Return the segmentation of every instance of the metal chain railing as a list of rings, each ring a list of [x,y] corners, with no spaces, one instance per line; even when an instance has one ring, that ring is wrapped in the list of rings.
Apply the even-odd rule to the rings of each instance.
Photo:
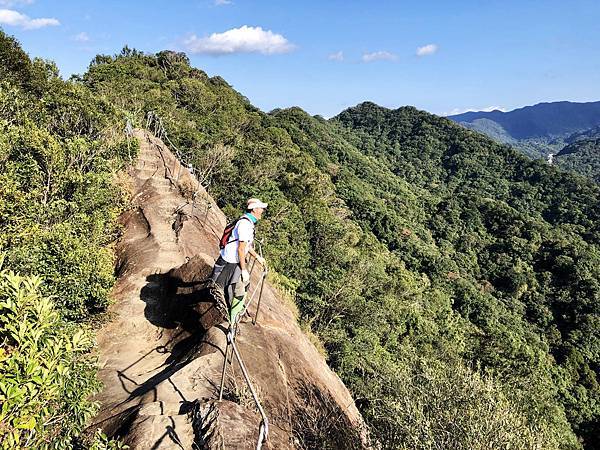
[[[222,401],[226,368],[230,355],[229,349],[232,349],[231,358],[235,355],[244,377],[261,417],[256,450],[261,450],[263,444],[267,441],[269,432],[269,422],[249,375],[238,348],[235,343],[235,339],[240,318],[245,314],[258,291],[259,293],[257,308],[252,324],[256,324],[265,280],[269,272],[264,265],[261,277],[260,286],[256,286],[248,302],[230,325],[227,334],[227,346],[225,352],[219,394],[219,401]],[[194,216],[195,201],[202,185],[195,173],[193,165],[180,151],[174,143],[170,140],[159,116],[153,111],[149,111],[146,116],[146,129],[150,131],[158,138],[167,142],[174,151],[176,158],[171,175],[175,175],[175,167],[177,167],[176,183],[179,179],[182,165],[185,164],[193,178],[197,181],[197,187],[192,196],[192,216]],[[205,224],[212,204],[209,200],[205,199],[207,205],[204,214],[203,227]],[[126,135],[133,134],[133,128],[128,118],[125,130]],[[263,257],[262,242],[258,241],[259,253]],[[176,209],[177,213],[188,204],[184,204]],[[254,269],[256,259],[254,259],[250,272]]]
[[[256,293],[259,292],[257,308],[255,314],[255,316],[252,321],[253,325],[256,325],[257,320],[265,281],[267,277],[268,273],[268,268],[263,266],[263,270],[261,274],[259,284],[255,288],[247,303],[245,303],[244,308],[238,313],[237,317],[242,318],[249,310],[249,308],[253,301],[256,296]]]
[[[123,130],[127,138],[127,142],[128,156],[129,161],[132,162],[130,143],[134,135],[134,131],[132,123],[129,117],[128,119],[127,117],[125,126]]]
[[[268,268],[265,264],[262,271],[260,282],[260,292],[256,309],[255,316],[252,321],[253,325],[256,325],[260,308],[263,290],[265,281],[268,274]],[[242,316],[248,311],[249,307],[252,302],[259,287],[257,285],[254,291],[248,302],[245,306],[240,316]],[[263,253],[263,240],[256,240],[259,250],[259,254],[261,258],[264,258]],[[250,276],[254,269],[257,260],[254,258],[250,270]]]
[[[132,123],[130,119],[128,117],[126,120],[126,124],[124,130],[125,135],[129,138],[133,137],[134,133],[134,131]]]
[[[260,284],[255,287],[253,292],[243,309],[235,317],[231,318],[234,322],[230,322],[227,334],[227,342],[222,369],[220,386],[219,391],[219,401],[223,400],[223,394],[227,364],[232,364],[234,353],[242,371],[245,380],[252,394],[253,398],[261,416],[261,423],[259,427],[259,434],[256,449],[260,450],[263,444],[268,438],[269,425],[267,417],[254,388],[235,342],[238,330],[239,323],[241,319],[248,310],[257,292],[260,292],[258,302],[256,314],[253,320],[253,324],[256,324],[261,299],[265,280],[268,273],[268,268],[264,265],[260,280]],[[254,258],[250,273],[253,269],[257,259]],[[259,250],[262,258],[262,247],[260,244]],[[230,356],[230,346],[233,352]]]
[[[236,321],[230,324],[227,334],[227,346],[225,351],[219,395],[219,401],[223,400],[223,392],[226,367],[229,359],[235,355],[247,385],[252,395],[254,401],[261,417],[261,422],[259,426],[259,434],[256,447],[257,450],[261,449],[263,444],[267,441],[269,430],[269,422],[249,375],[240,353],[236,345],[235,340],[237,330],[238,322]],[[234,363],[232,359],[229,363],[230,364]],[[231,355],[229,349],[233,349]]]
[[[189,159],[185,157],[179,149],[169,138],[165,128],[161,119],[155,111],[149,111],[146,115],[146,128],[154,134],[158,138],[168,143],[170,148],[174,151],[176,158],[173,170],[171,170],[171,174],[175,174],[175,168],[177,168],[177,174],[174,180],[178,181],[181,171],[182,164],[184,165],[193,173],[193,165]]]
[[[192,218],[195,214],[196,204],[198,200],[198,195],[202,189],[202,183],[196,174],[196,171],[190,159],[188,159],[170,139],[163,124],[162,120],[155,111],[149,111],[146,115],[146,129],[152,132],[158,138],[168,143],[170,149],[174,151],[176,157],[174,161],[173,169],[168,168],[172,178],[177,182],[179,181],[182,166],[185,165],[193,179],[196,181],[195,191],[191,195]],[[203,227],[205,226],[212,204],[208,198],[203,199],[204,207],[204,211],[200,214],[204,216],[201,223]],[[177,212],[190,203],[188,202],[181,207],[177,208]],[[204,189],[209,188],[207,184]]]

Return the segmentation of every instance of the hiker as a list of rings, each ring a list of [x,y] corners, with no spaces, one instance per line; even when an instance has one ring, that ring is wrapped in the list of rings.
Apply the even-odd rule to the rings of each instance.
[[[250,277],[247,264],[248,255],[254,257],[258,263],[265,267],[265,260],[253,248],[255,225],[268,205],[256,198],[252,198],[247,201],[246,212],[233,223],[226,227],[220,242],[220,255],[215,264],[210,279],[223,289],[230,311],[229,319],[232,324],[237,315],[244,307],[244,298],[248,288]]]

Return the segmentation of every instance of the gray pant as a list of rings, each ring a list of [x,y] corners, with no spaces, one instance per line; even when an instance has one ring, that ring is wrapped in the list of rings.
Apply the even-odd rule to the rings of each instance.
[[[220,256],[215,263],[211,277],[212,280],[222,288],[229,306],[231,307],[233,298],[236,297],[243,297],[245,294],[248,286],[241,281],[241,269],[238,263],[230,263],[226,261]]]

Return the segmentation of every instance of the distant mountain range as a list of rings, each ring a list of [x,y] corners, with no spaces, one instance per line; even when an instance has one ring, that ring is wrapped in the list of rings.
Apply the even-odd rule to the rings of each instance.
[[[600,102],[577,103],[562,101],[560,102],[542,103],[517,109],[507,112],[497,110],[489,112],[468,112],[448,117],[456,122],[471,125],[469,128],[477,129],[477,122],[483,119],[497,123],[512,139],[519,140],[537,138],[559,137],[568,135],[600,125]]]
[[[497,141],[510,144],[518,148],[529,156],[536,158],[558,153],[566,145],[575,141],[591,137],[596,134],[600,133],[600,102],[577,103],[573,102],[561,101],[562,102],[542,103],[517,109],[507,112],[497,110],[489,112],[483,111],[466,113],[450,116],[448,118],[468,128],[485,134]],[[587,135],[592,131],[592,135]]]

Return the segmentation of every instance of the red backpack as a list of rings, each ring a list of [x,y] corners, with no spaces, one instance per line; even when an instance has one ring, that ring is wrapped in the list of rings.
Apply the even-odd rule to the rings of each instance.
[[[223,234],[219,242],[220,249],[224,249],[227,244],[237,241],[237,239],[230,240],[232,233],[239,221],[244,219],[252,222],[248,217],[244,215],[239,218],[235,221],[227,225],[224,230]]]

